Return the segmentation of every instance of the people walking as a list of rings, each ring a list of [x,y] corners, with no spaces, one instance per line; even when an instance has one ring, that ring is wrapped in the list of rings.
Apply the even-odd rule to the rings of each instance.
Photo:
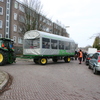
[[[83,55],[82,51],[81,49],[78,53],[79,64],[81,64]]]
[[[77,60],[78,54],[77,50],[76,52],[75,50],[75,57],[74,55],[75,59],[76,60]]]

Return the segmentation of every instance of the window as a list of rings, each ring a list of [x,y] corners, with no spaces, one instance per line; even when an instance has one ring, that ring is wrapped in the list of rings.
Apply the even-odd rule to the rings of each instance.
[[[40,39],[38,38],[36,39],[26,39],[25,42],[25,49],[35,49],[40,48]]]
[[[10,8],[10,6],[8,2],[7,4],[7,8]]]
[[[7,28],[9,26],[9,22],[7,20],[6,24]]]
[[[9,38],[9,35],[7,33],[5,37],[8,38]]]
[[[6,32],[8,33],[9,32],[9,28],[6,28]]]
[[[93,54],[93,58],[96,59],[98,58],[98,53],[94,53],[96,54]]]
[[[0,38],[2,38],[2,34],[0,32]]]
[[[0,28],[2,28],[2,20],[0,20]]]
[[[14,20],[17,20],[17,13],[14,13]]]
[[[51,48],[53,49],[57,49],[57,40],[51,39]]]
[[[24,9],[24,8],[20,3],[19,8],[19,10],[23,12],[25,12]]]
[[[0,15],[3,15],[3,9],[4,8],[0,7]]]
[[[23,43],[23,41],[22,37],[18,37],[18,43],[21,44]]]
[[[49,49],[50,47],[50,39],[46,38],[42,38],[42,48],[44,48]]]
[[[8,10],[10,9],[7,9],[7,13],[8,15],[10,11]]]
[[[65,50],[70,50],[70,42],[65,42]]]
[[[6,1],[9,2],[9,0]]]
[[[40,16],[40,21],[42,21],[42,16]]]
[[[18,8],[18,2],[15,1],[15,4],[14,6],[17,10]]]
[[[17,25],[14,25],[14,30],[16,33],[17,29]]]
[[[4,0],[0,0],[2,3],[3,1]]]
[[[16,36],[13,36],[13,40],[15,44],[16,42]]]
[[[21,33],[22,32],[22,28],[20,27],[18,27],[18,32]]]
[[[70,48],[74,50],[75,48],[75,43],[73,42],[70,43]]]
[[[59,41],[59,49],[65,50],[64,49],[64,42],[63,41]]]
[[[19,16],[19,21],[24,23],[25,21],[24,16],[20,15]]]
[[[6,19],[9,20],[9,16],[7,14]]]

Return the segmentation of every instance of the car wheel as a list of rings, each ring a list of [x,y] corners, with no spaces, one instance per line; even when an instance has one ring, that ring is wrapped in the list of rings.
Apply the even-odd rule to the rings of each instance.
[[[98,70],[97,72],[96,67],[93,67],[93,72],[94,74],[98,74]]]

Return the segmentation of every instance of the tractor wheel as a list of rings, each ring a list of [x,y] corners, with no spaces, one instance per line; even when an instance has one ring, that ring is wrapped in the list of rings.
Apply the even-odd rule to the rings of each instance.
[[[16,55],[14,51],[12,57],[13,57],[13,61],[14,63],[16,59]]]
[[[8,59],[7,55],[4,51],[0,51],[0,66],[5,65],[6,64]]]
[[[9,51],[9,57],[8,64],[13,64],[11,63],[15,62],[16,58],[16,54],[14,52],[10,53]]]
[[[71,57],[64,57],[64,61],[68,63],[69,63],[71,59],[69,58]]]
[[[39,58],[39,64],[44,65],[48,64],[47,63],[47,58],[43,57],[44,58]]]

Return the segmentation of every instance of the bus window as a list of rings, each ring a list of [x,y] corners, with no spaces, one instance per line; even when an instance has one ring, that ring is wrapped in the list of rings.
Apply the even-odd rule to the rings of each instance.
[[[63,41],[59,41],[59,49],[65,50],[64,49],[64,42]]]
[[[65,50],[70,50],[70,42],[65,42]]]
[[[73,49],[74,51],[75,47],[75,43],[72,42],[71,45],[71,49]]]
[[[57,49],[57,40],[51,39],[51,49]]]
[[[35,49],[40,47],[39,39],[25,39],[25,43],[24,48],[27,49]]]
[[[42,48],[50,49],[50,39],[46,38],[42,38]]]

